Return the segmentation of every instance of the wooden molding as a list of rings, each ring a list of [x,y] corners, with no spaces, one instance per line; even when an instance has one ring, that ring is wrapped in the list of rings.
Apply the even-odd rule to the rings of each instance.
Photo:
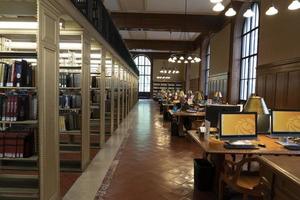
[[[300,70],[300,57],[295,57],[297,58],[286,59],[273,62],[265,64],[259,65],[257,68],[257,72],[262,73],[268,72],[269,73],[275,68],[276,68],[276,72],[275,70],[274,73],[280,71],[285,71]]]

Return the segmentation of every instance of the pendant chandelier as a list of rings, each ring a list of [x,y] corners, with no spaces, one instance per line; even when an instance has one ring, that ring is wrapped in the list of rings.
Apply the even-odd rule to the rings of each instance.
[[[200,57],[199,57],[195,54],[190,53],[186,52],[185,53],[171,54],[168,60],[169,63],[178,63],[178,64],[182,63],[186,64],[191,63],[199,63],[201,61]],[[185,0],[185,14],[184,18],[185,16],[184,26],[183,39],[184,41],[188,41],[188,34],[186,30],[186,26],[187,10],[187,0]],[[171,31],[170,33],[170,41],[171,39]]]
[[[168,67],[165,67],[163,66],[160,71],[160,74],[179,74],[180,72],[177,68],[176,66],[172,69],[167,66]]]
[[[269,6],[265,13],[265,14],[269,16],[277,15],[279,12],[277,8],[275,6],[273,0],[270,0],[270,8]],[[211,3],[215,4],[213,8],[213,11],[218,12],[224,11],[225,7],[222,3],[223,0],[210,0]],[[288,10],[296,10],[300,9],[300,1],[298,0],[291,0],[291,2],[288,7]],[[231,5],[224,14],[228,17],[232,17],[236,15],[237,13]],[[254,16],[254,14],[250,7],[249,7],[243,15],[245,18],[249,18]],[[253,2],[250,0],[249,0],[249,2]]]

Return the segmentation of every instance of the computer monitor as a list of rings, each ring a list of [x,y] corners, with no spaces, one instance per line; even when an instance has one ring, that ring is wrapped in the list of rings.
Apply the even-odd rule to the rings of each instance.
[[[283,137],[300,137],[300,111],[295,111],[289,110],[291,111],[285,110],[274,110],[273,112],[272,110],[271,128],[271,132],[272,136]]]
[[[257,113],[243,112],[239,113],[221,113],[220,116],[220,139],[223,140],[230,140],[228,141],[237,140],[252,140],[257,138]]]
[[[206,113],[205,120],[207,120],[211,122],[211,127],[218,127],[220,113],[229,112],[240,112],[240,106],[234,105],[207,105],[206,108]]]

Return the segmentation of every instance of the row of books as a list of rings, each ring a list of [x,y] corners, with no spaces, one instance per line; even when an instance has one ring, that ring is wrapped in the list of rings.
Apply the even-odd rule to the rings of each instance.
[[[81,95],[60,95],[59,98],[59,107],[63,109],[78,108],[82,107],[81,106]]]
[[[90,93],[90,99],[92,103],[99,103],[100,102],[100,98],[99,91],[92,90]]]
[[[65,113],[60,115],[59,118],[59,130],[62,131],[80,130],[81,128],[81,116],[76,113],[71,112],[69,113]]]
[[[59,87],[80,87],[80,78],[81,74],[79,73],[73,73],[61,72],[59,76]]]
[[[32,120],[36,120],[37,118],[37,96],[26,92],[22,92],[20,93],[1,93],[0,96],[0,119],[3,121],[17,121]]]
[[[34,153],[34,135],[32,131],[26,131],[22,130],[24,131],[10,131],[0,132],[0,157],[15,158],[22,158],[31,157]]]
[[[14,61],[13,64],[10,64],[2,62],[0,64],[0,87],[34,87],[35,83],[35,72],[31,64],[26,61],[27,60],[23,60],[21,61]]]
[[[91,81],[91,87],[94,88],[98,88],[99,87],[100,77],[94,76],[92,76]]]

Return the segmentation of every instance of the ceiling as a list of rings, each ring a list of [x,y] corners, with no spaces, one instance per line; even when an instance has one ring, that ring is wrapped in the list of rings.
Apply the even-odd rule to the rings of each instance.
[[[139,30],[141,31],[135,30],[137,31],[120,30],[120,33],[124,40],[125,39],[130,39],[149,40],[165,40],[184,41],[194,41],[200,34],[201,33],[191,32],[178,32],[158,31],[149,31]]]
[[[187,0],[187,14],[191,18],[185,18],[185,0],[103,0],[105,6],[111,13],[113,19],[117,27],[119,27],[121,35],[128,45],[129,51],[137,51],[137,49],[143,52],[159,52],[163,51],[174,52],[182,49],[183,43],[184,41],[189,42],[196,41],[202,35],[210,31],[209,28],[214,27],[214,30],[218,22],[218,13],[212,11],[213,4],[208,0]],[[230,0],[223,0],[223,3],[226,7],[230,2]],[[142,48],[143,44],[148,42],[149,43],[156,43],[152,45],[149,44]],[[170,41],[175,44],[163,43],[164,41]],[[169,45],[169,47],[163,46],[164,45]],[[161,47],[158,43],[162,43]],[[191,46],[190,44],[185,46]]]
[[[184,14],[185,6],[185,0],[104,0],[105,5],[110,11],[115,12],[125,12],[148,13],[153,13],[174,14]],[[208,0],[187,0],[187,14],[201,14],[216,15],[219,14],[212,11],[213,4]],[[229,0],[222,0],[225,6],[231,1]]]

